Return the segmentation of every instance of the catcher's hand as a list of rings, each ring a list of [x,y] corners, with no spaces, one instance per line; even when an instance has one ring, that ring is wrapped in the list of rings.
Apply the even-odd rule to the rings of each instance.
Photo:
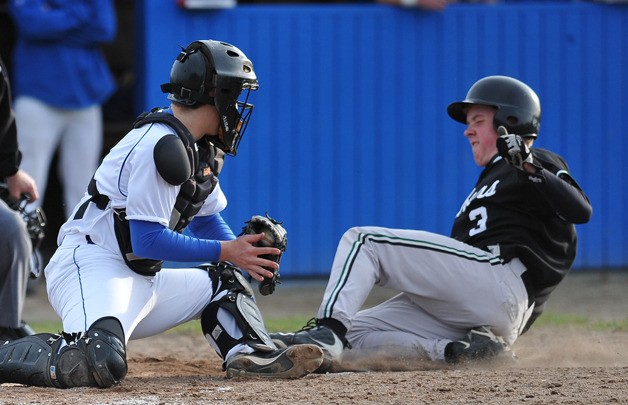
[[[287,246],[287,233],[281,222],[277,221],[266,214],[265,216],[255,215],[248,221],[246,221],[244,226],[240,235],[251,234],[257,234],[264,233],[264,238],[255,244],[256,246],[267,247],[273,247],[279,249],[282,253],[279,255],[265,255],[259,256],[265,259],[274,261],[279,264],[281,257]],[[259,290],[262,295],[268,295],[273,293],[278,282],[279,274],[277,270],[271,268],[265,267],[269,271],[273,272],[273,277],[269,278],[265,277],[259,284]]]
[[[514,134],[509,134],[504,126],[500,126],[497,131],[499,137],[497,140],[497,147],[499,155],[508,163],[514,167],[522,171],[526,171],[523,167],[524,163],[528,163],[533,164],[533,157],[527,145],[521,136]]]

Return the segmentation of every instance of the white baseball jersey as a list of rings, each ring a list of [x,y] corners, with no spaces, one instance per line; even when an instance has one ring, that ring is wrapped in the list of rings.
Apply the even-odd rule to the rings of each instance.
[[[126,340],[151,336],[198,317],[212,297],[213,286],[206,272],[197,268],[163,269],[154,276],[146,276],[135,273],[126,265],[120,252],[114,229],[112,208],[126,208],[128,219],[157,222],[167,227],[180,187],[168,184],[158,173],[153,160],[153,148],[161,137],[174,132],[161,122],[131,130],[107,155],[95,175],[99,192],[112,199],[106,209],[101,210],[91,202],[81,219],[72,219],[81,204],[90,198],[88,193],[74,210],[71,218],[61,228],[58,238],[59,247],[51,259],[45,270],[49,300],[62,320],[64,332],[84,332],[95,321],[102,317],[113,316],[119,319],[124,329]],[[224,209],[228,203],[218,184],[205,202],[198,215],[211,215]]]
[[[159,223],[167,227],[180,187],[168,184],[157,172],[153,158],[153,150],[156,144],[163,136],[174,133],[172,129],[165,124],[155,123],[147,133],[146,126],[132,130],[106,156],[94,176],[98,184],[98,191],[111,199],[110,208],[101,211],[93,204],[89,205],[81,220],[72,220],[77,208],[91,197],[87,193],[74,210],[70,219],[62,226],[58,236],[58,244],[61,244],[66,235],[77,234],[89,234],[94,243],[114,252],[119,251],[113,228],[113,220],[111,208],[126,208],[126,218],[130,220],[139,220]],[[227,205],[226,197],[218,185],[206,201],[197,216],[211,215],[222,211]]]

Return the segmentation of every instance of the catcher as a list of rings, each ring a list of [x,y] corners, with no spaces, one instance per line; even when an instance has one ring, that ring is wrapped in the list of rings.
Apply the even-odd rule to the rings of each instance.
[[[95,173],[85,196],[59,231],[58,248],[45,269],[47,291],[50,302],[63,321],[63,333],[30,336],[0,346],[0,381],[59,388],[80,387],[109,387],[121,382],[127,373],[126,346],[128,341],[154,335],[191,320],[200,320],[204,336],[222,359],[226,376],[298,378],[318,368],[323,360],[322,349],[310,343],[279,350],[268,336],[251,287],[240,271],[261,282],[267,278],[273,287],[286,237],[284,228],[267,217],[253,218],[246,227],[251,229],[237,238],[220,215],[227,202],[218,180],[225,154],[235,156],[254,107],[248,103],[249,92],[259,87],[251,61],[235,46],[220,41],[204,40],[193,42],[179,53],[171,69],[170,81],[161,87],[172,102],[168,108],[154,110],[139,117],[131,131],[111,150]],[[194,268],[163,268],[163,260],[180,262],[193,261],[210,263]],[[279,236],[279,240],[264,244],[263,240],[272,235]],[[189,234],[180,233],[188,227]]]

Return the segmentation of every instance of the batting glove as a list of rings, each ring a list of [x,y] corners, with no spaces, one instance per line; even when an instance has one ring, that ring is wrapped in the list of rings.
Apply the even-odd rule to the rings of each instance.
[[[500,126],[497,130],[499,137],[497,140],[497,145],[498,153],[504,160],[517,169],[524,171],[523,164],[527,162],[528,163],[533,164],[533,158],[529,148],[521,136],[514,134],[509,134],[504,126]]]

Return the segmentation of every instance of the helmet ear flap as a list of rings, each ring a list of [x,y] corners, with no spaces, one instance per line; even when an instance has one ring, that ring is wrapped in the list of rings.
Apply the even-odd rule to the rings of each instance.
[[[508,106],[504,107],[500,107],[496,112],[494,118],[494,126],[496,129],[501,126],[504,126],[510,134],[516,134],[528,138],[537,138],[540,125],[540,123],[537,116],[529,111]]]
[[[519,123],[519,119],[516,116],[510,115],[507,117],[506,118],[506,122],[511,126],[515,126]]]
[[[203,51],[202,43],[198,42],[193,42],[180,52],[177,57],[172,66],[170,74],[170,82],[161,85],[162,92],[169,93],[168,98],[170,100],[190,107],[195,108],[202,104],[214,105],[214,101],[210,94],[212,87],[212,80],[213,72],[211,68],[211,63]]]

